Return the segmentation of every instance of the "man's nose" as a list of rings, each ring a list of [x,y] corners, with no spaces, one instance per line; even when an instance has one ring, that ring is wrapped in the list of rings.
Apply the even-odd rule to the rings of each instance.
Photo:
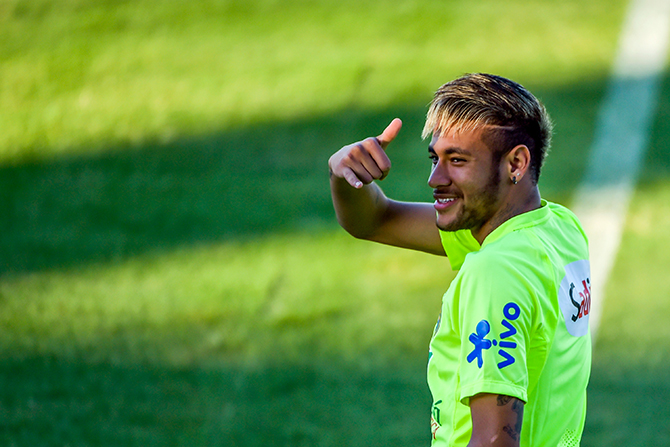
[[[428,181],[428,185],[432,188],[436,188],[441,186],[445,186],[450,185],[451,181],[446,168],[444,167],[438,162],[433,168],[429,177]]]

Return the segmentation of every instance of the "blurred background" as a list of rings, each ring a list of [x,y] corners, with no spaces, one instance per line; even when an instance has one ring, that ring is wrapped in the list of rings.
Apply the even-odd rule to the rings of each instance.
[[[0,0],[0,446],[392,446],[429,445],[430,397],[425,378],[428,344],[444,292],[453,276],[446,259],[357,241],[337,227],[329,197],[327,159],[340,146],[379,133],[395,116],[404,119],[404,129],[388,151],[394,167],[382,188],[396,199],[429,201],[427,143],[419,138],[428,102],[439,85],[467,72],[493,72],[521,82],[545,103],[555,123],[555,140],[540,183],[544,198],[569,205],[583,174],[598,110],[609,79],[627,0],[513,0],[509,1],[253,0]],[[666,404],[670,399],[670,274],[670,82],[665,76],[641,175],[628,215],[621,247],[606,291],[602,318],[595,346],[584,446],[670,446]]]

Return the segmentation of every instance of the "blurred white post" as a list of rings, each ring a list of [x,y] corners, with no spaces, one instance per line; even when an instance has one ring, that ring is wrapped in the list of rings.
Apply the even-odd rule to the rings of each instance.
[[[668,49],[668,38],[670,26],[670,0],[632,0],[624,23],[611,79],[601,107],[596,126],[594,140],[584,178],[576,193],[572,208],[581,221],[590,241],[592,304],[589,318],[595,341],[603,306],[605,287],[618,251],[630,199],[633,194],[646,149],[659,94],[660,78],[665,66]]]

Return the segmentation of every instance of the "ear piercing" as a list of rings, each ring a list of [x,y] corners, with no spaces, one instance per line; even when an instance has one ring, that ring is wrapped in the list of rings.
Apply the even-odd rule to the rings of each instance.
[[[513,179],[511,179],[514,185],[516,185],[518,182],[518,174],[516,174],[516,175],[511,178]]]

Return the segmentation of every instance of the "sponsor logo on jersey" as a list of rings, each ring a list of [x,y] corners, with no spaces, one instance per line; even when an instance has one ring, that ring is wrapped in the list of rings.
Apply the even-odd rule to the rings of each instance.
[[[589,318],[591,303],[591,293],[590,266],[588,260],[580,260],[567,265],[565,268],[565,275],[559,288],[558,296],[560,308],[563,315],[568,332],[575,337],[585,336],[588,332]]]
[[[513,350],[517,348],[517,343],[510,339],[517,334],[517,330],[512,323],[519,318],[521,312],[520,308],[516,303],[510,302],[505,305],[503,309],[503,318],[500,323],[505,329],[497,335],[492,334],[493,338],[487,338],[491,332],[491,326],[488,320],[481,320],[477,325],[474,332],[468,337],[473,346],[473,350],[468,354],[467,359],[468,363],[476,362],[477,366],[481,369],[484,363],[484,351],[494,348],[497,348],[498,360],[497,367],[501,369],[513,364],[516,361]]]

